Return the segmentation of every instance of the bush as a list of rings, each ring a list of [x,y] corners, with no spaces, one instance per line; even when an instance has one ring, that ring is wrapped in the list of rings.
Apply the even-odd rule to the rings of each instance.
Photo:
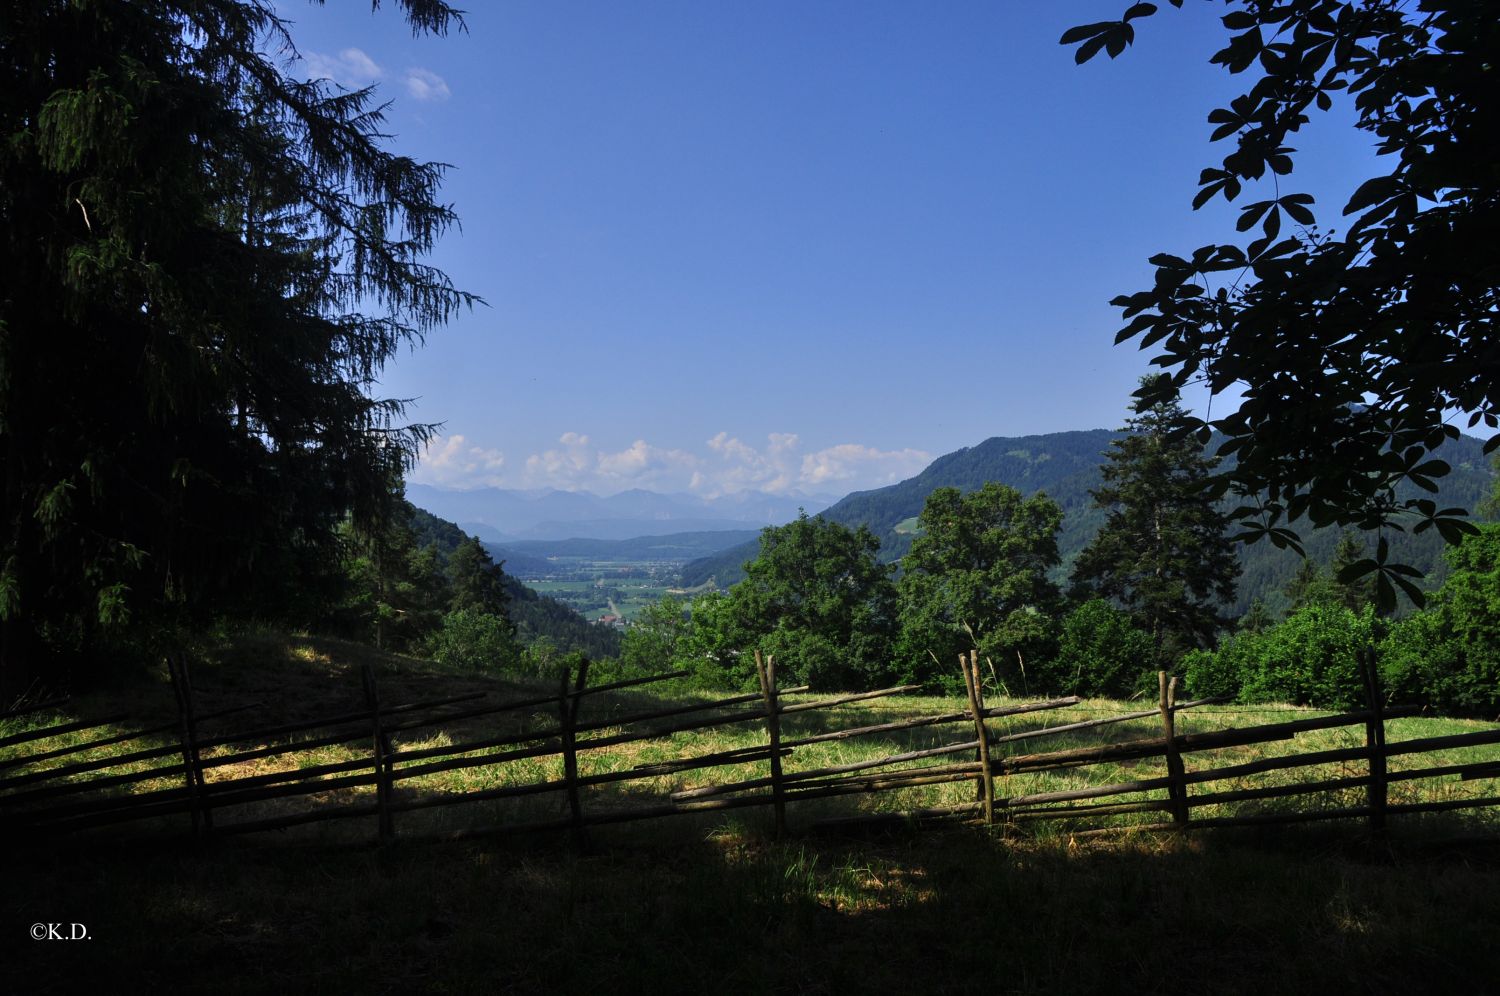
[[[620,658],[616,670],[619,678],[643,677],[678,669],[679,647],[690,628],[686,607],[681,600],[664,595],[657,604],[646,607],[625,632],[622,641]]]
[[[461,609],[443,615],[440,628],[428,638],[428,651],[434,659],[445,664],[485,671],[514,671],[520,663],[521,651],[514,637],[511,625],[503,617],[473,609]]]
[[[857,673],[853,670],[847,649],[824,635],[793,630],[777,629],[761,639],[758,644],[763,653],[775,657],[778,686],[810,685],[819,691],[842,690],[858,687]],[[753,667],[753,650],[746,653]]]
[[[1095,696],[1122,697],[1140,691],[1152,670],[1156,649],[1150,636],[1135,627],[1129,615],[1102,599],[1093,599],[1078,606],[1064,619],[1056,657],[1051,661],[1037,667],[1039,681],[1051,690],[1061,693]]]
[[[1484,525],[1478,535],[1471,536],[1445,554],[1452,572],[1427,609],[1396,624],[1381,646],[1382,675],[1394,699],[1426,702],[1448,712],[1492,716],[1500,711],[1500,525]]]
[[[1231,669],[1240,673],[1240,698],[1245,701],[1279,702],[1335,709],[1355,707],[1365,702],[1365,687],[1359,659],[1360,652],[1373,646],[1380,635],[1381,624],[1369,607],[1358,614],[1339,604],[1307,604],[1278,625],[1260,634],[1240,634],[1218,651],[1225,659],[1216,665],[1217,674],[1228,674]]]
[[[1454,708],[1452,677],[1463,670],[1462,650],[1446,631],[1437,612],[1426,611],[1416,613],[1396,623],[1379,648],[1381,678],[1388,699],[1393,702],[1431,704],[1446,710]]]
[[[691,670],[695,684],[706,689],[751,691],[758,690],[759,685],[753,660],[753,649],[757,644],[756,638],[748,633],[740,617],[738,606],[725,594],[707,591],[690,602],[688,626],[675,643],[676,666]]]
[[[1239,696],[1241,683],[1240,672],[1230,651],[1230,644],[1255,634],[1247,632],[1234,637],[1217,651],[1198,649],[1188,652],[1180,662],[1186,691],[1192,698],[1231,697]]]

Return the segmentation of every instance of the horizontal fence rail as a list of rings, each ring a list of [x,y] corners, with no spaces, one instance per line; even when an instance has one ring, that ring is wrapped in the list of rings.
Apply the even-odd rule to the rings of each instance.
[[[1414,801],[1388,798],[1392,788],[1437,778],[1460,784],[1500,777],[1500,758],[1451,760],[1390,769],[1391,760],[1500,744],[1500,728],[1388,742],[1386,723],[1420,710],[1384,707],[1369,658],[1366,709],[1248,726],[1181,732],[1177,717],[1222,698],[1177,702],[1177,681],[1161,674],[1157,708],[1045,726],[1049,714],[1081,705],[1074,696],[987,707],[976,656],[961,659],[968,708],[881,721],[787,730],[786,719],[920,691],[914,685],[803,699],[808,687],[778,688],[776,660],[755,654],[760,691],[609,714],[585,715],[592,697],[687,676],[679,671],[588,686],[587,664],[561,675],[556,693],[492,702],[484,691],[384,706],[373,670],[363,671],[362,708],[235,732],[202,731],[255,704],[198,713],[186,661],[171,661],[177,720],[73,742],[77,735],[122,722],[129,717],[69,720],[0,738],[0,830],[51,835],[153,821],[144,833],[180,830],[182,816],[197,836],[250,833],[375,816],[381,841],[396,838],[402,813],[554,795],[565,814],[538,819],[480,818],[478,825],[440,832],[443,837],[566,831],[582,842],[588,827],[764,806],[772,808],[777,835],[786,831],[789,808],[818,801],[967,782],[970,802],[816,820],[812,828],[959,818],[1002,825],[1065,820],[1080,833],[1205,828],[1361,818],[1378,831],[1389,817],[1495,807],[1500,797],[1484,795]],[[1236,761],[1218,752],[1295,741],[1302,733],[1362,727],[1363,744]],[[912,746],[842,763],[794,764],[812,746],[885,737]],[[602,771],[581,771],[581,757],[614,748],[671,742],[676,755]],[[1120,723],[1156,720],[1158,734],[1042,751],[1030,745],[1043,738],[1102,732]],[[1046,791],[1023,791],[1030,777],[1144,765],[1154,768],[1135,777],[1105,774],[1098,783]],[[763,743],[705,751],[692,734],[747,725],[763,725]],[[480,787],[439,790],[424,778],[485,768]],[[398,735],[436,728],[453,743],[398,744]],[[549,773],[499,784],[518,762],[542,762]],[[684,786],[678,776],[751,768]],[[996,730],[1000,720],[1039,721],[1032,728]],[[1311,807],[1254,811],[1273,799]],[[336,761],[315,755],[328,747],[352,754]],[[135,741],[142,746],[112,755],[90,756]],[[622,789],[619,799],[593,792],[607,785]],[[510,729],[495,724],[507,714],[520,716]],[[1156,823],[1135,817],[1163,813]]]

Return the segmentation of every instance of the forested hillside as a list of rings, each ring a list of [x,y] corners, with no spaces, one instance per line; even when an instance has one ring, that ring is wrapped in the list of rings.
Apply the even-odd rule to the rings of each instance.
[[[1089,536],[1103,518],[1090,513],[1088,489],[1098,484],[1098,469],[1103,453],[1117,434],[1108,430],[1089,430],[1020,437],[995,437],[937,458],[920,475],[884,488],[852,493],[820,513],[824,518],[851,526],[866,525],[882,539],[882,559],[895,560],[908,550],[911,536],[895,532],[895,526],[919,514],[928,495],[938,487],[957,487],[970,492],[990,480],[1008,484],[1028,494],[1042,489],[1062,506],[1065,516],[1061,546],[1065,560],[1081,548],[1087,537],[1071,543],[1079,525],[1087,528]],[[713,577],[722,588],[744,578],[743,564],[755,557],[758,547],[754,541],[688,564],[683,570],[682,583],[690,588]]]
[[[928,494],[941,486],[973,491],[989,480],[1009,485],[1027,494],[1043,491],[1060,505],[1065,515],[1058,542],[1062,563],[1056,574],[1066,577],[1077,555],[1105,521],[1103,512],[1093,508],[1089,491],[1098,487],[1105,452],[1120,433],[1108,430],[1088,430],[1019,437],[996,437],[938,458],[916,477],[884,488],[850,494],[823,512],[823,517],[849,526],[867,525],[882,539],[881,558],[887,562],[901,558],[910,548],[912,533],[895,531],[897,526],[919,513]],[[1274,613],[1285,607],[1283,590],[1303,561],[1293,552],[1262,542],[1238,548],[1243,571],[1233,614],[1242,614],[1257,597]],[[1434,497],[1440,507],[1455,506],[1473,510],[1490,490],[1495,474],[1482,452],[1482,441],[1466,435],[1445,444],[1438,455],[1452,465],[1452,472],[1439,481],[1440,490]],[[744,578],[743,564],[756,556],[757,544],[753,541],[687,564],[682,573],[683,586],[695,586],[712,578],[722,588]],[[1391,533],[1392,558],[1426,571],[1426,586],[1434,588],[1446,573],[1441,554],[1445,544],[1434,530],[1421,535]],[[1329,528],[1304,533],[1309,558],[1322,563],[1330,560],[1341,530]],[[1221,441],[1217,436],[1208,446],[1213,450]]]
[[[507,571],[502,581],[509,600],[506,613],[516,628],[518,638],[523,645],[530,645],[540,639],[549,639],[561,652],[580,651],[593,658],[615,657],[620,651],[620,633],[608,627],[594,625],[562,602],[539,594],[523,584]],[[410,504],[411,524],[419,546],[434,545],[442,558],[450,556],[467,537],[459,527]]]

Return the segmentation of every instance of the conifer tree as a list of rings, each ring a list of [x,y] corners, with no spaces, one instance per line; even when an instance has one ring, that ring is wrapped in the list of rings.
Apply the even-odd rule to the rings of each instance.
[[[1226,520],[1208,493],[1216,461],[1204,454],[1202,445],[1186,430],[1190,419],[1174,395],[1165,400],[1137,402],[1123,438],[1113,443],[1102,471],[1104,486],[1092,492],[1096,507],[1108,510],[1107,522],[1074,563],[1073,581],[1127,608],[1140,628],[1151,635],[1162,665],[1169,665],[1188,649],[1210,646],[1224,623],[1220,607],[1233,600],[1239,567],[1225,532]],[[1158,396],[1156,378],[1146,377],[1141,397]]]
[[[451,595],[436,544],[419,546],[407,520],[393,516],[379,533],[354,530],[347,521],[341,530],[344,559],[342,567],[344,598],[329,620],[335,628],[355,638],[371,642],[380,649],[408,652],[417,646],[438,625]]]
[[[395,352],[474,300],[421,260],[456,216],[436,198],[443,167],[386,152],[372,92],[294,78],[286,26],[266,0],[133,0],[127,3],[0,2],[0,315],[0,693],[59,678],[59,659],[98,657],[100,645],[161,630],[161,622],[242,607],[264,614],[295,601],[283,582],[337,564],[336,533],[345,516],[374,529],[390,510],[390,479],[412,460],[432,427],[403,424],[403,404],[371,394],[380,368]],[[414,30],[442,33],[463,22],[440,0],[399,0]]]
[[[490,615],[505,616],[509,595],[504,586],[503,564],[496,564],[477,537],[469,536],[449,555],[447,567],[451,594],[448,607],[450,611],[474,610]]]
[[[1288,602],[1288,615],[1309,604],[1323,604],[1333,601],[1330,580],[1319,564],[1313,559],[1304,557],[1299,564],[1296,571],[1286,584],[1283,590]]]
[[[1341,535],[1332,557],[1329,573],[1335,588],[1335,597],[1340,604],[1352,611],[1357,612],[1376,601],[1376,580],[1359,570],[1358,564],[1369,556],[1357,532],[1347,528]]]
[[[1236,627],[1240,632],[1260,633],[1274,625],[1275,619],[1267,609],[1262,599],[1255,598],[1245,613],[1237,622]]]
[[[1374,601],[1374,580],[1357,571],[1356,566],[1368,555],[1355,530],[1345,530],[1341,534],[1327,569],[1306,557],[1284,590],[1289,603],[1289,615],[1308,605],[1340,605],[1356,613]]]

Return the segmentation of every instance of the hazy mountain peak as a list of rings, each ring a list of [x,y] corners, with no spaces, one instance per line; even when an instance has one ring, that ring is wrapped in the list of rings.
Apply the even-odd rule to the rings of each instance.
[[[407,485],[408,500],[442,518],[463,523],[469,529],[512,538],[559,539],[578,537],[620,539],[671,532],[756,529],[793,520],[801,507],[812,513],[826,506],[831,499],[803,494],[777,495],[749,490],[711,499],[684,493],[665,494],[634,488],[604,497],[586,491],[534,490],[527,491],[495,488],[453,490],[420,484]]]

